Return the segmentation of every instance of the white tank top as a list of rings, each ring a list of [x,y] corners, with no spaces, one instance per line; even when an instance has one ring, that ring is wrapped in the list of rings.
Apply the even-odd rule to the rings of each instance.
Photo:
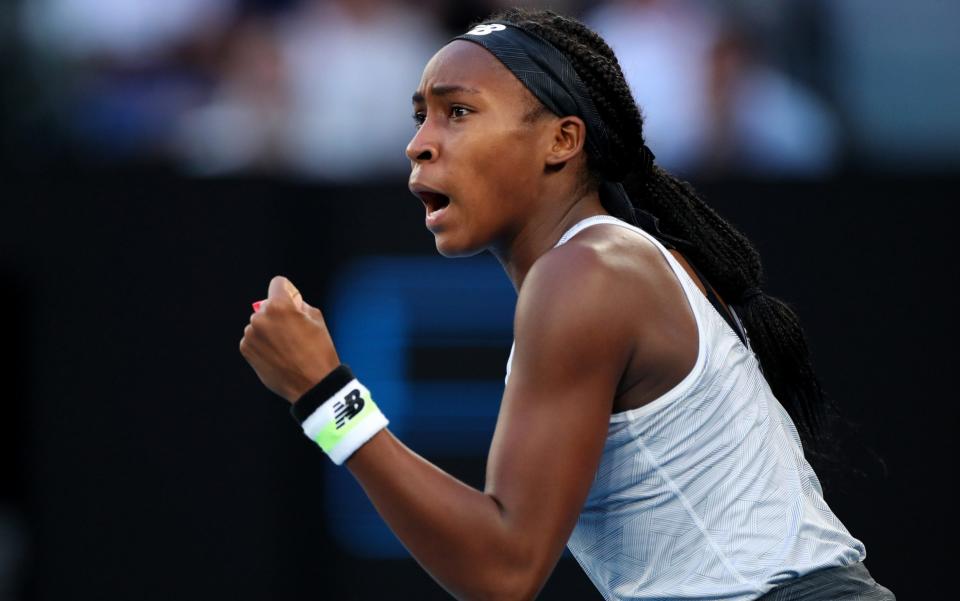
[[[797,429],[765,380],[756,357],[710,303],[676,259],[650,233],[605,214],[585,219],[568,230],[556,245],[562,245],[585,228],[602,223],[623,226],[647,238],[661,251],[679,280],[696,319],[699,341],[697,359],[693,369],[674,388],[642,407],[611,415],[604,451],[591,489],[567,546],[606,600],[691,599],[750,600],[763,595],[779,583],[823,568],[853,564],[866,558],[864,545],[852,536],[825,503],[820,483],[803,455]],[[513,348],[506,367],[508,380],[513,356]]]

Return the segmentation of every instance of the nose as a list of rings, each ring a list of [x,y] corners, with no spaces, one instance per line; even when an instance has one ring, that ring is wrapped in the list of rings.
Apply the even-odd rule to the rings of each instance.
[[[439,146],[432,134],[428,119],[422,124],[406,147],[406,156],[414,163],[426,163],[436,161],[438,157]]]

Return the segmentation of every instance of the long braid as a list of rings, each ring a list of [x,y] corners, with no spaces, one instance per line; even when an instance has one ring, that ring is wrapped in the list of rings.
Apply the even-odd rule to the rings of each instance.
[[[609,132],[613,158],[612,165],[598,166],[588,156],[588,165],[594,178],[601,176],[623,181],[635,206],[657,217],[664,233],[689,241],[689,246],[682,249],[687,256],[704,274],[720,295],[733,303],[747,331],[767,381],[796,424],[808,455],[822,459],[826,440],[826,422],[835,412],[814,371],[806,339],[795,312],[785,302],[765,294],[743,294],[761,287],[764,278],[760,255],[749,239],[704,202],[691,186],[656,166],[650,166],[642,160],[643,139],[643,119],[613,51],[599,35],[578,21],[544,10],[507,9],[488,18],[486,22],[508,22],[538,35],[555,46],[568,57],[588,91]]]

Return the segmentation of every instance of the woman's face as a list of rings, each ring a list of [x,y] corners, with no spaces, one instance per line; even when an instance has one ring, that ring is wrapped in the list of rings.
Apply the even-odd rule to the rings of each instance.
[[[426,209],[426,227],[434,233],[438,251],[445,256],[468,256],[512,239],[532,213],[544,177],[545,158],[552,136],[548,119],[537,118],[539,103],[517,78],[489,52],[477,44],[457,39],[443,48],[427,64],[413,102],[415,117],[420,126],[405,150],[411,161],[410,190],[422,200]]]

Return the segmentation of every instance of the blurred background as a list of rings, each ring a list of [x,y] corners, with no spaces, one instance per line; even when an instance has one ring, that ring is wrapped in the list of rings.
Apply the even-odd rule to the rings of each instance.
[[[510,343],[514,294],[499,265],[488,256],[452,261],[438,258],[418,200],[407,192],[404,147],[414,131],[409,100],[426,60],[450,38],[501,5],[491,0],[8,0],[0,5],[0,207],[0,297],[6,346],[0,428],[0,600],[95,599],[448,599],[404,552],[344,470],[334,470],[287,417],[285,403],[265,390],[236,350],[252,301],[264,297],[270,276],[284,273],[329,316],[341,357],[363,375],[403,441],[453,474],[480,488]],[[867,567],[903,599],[943,597],[937,575],[947,573],[954,527],[948,486],[958,417],[954,370],[957,330],[950,284],[957,276],[954,243],[960,163],[960,3],[932,0],[904,3],[885,0],[627,0],[600,2],[535,3],[584,19],[613,45],[646,118],[647,140],[661,165],[692,181],[715,207],[759,245],[768,275],[766,289],[793,304],[803,320],[824,385],[854,424],[835,453],[847,469],[823,475],[828,503],[868,550]],[[545,599],[600,599],[574,561],[565,556],[541,595]]]

